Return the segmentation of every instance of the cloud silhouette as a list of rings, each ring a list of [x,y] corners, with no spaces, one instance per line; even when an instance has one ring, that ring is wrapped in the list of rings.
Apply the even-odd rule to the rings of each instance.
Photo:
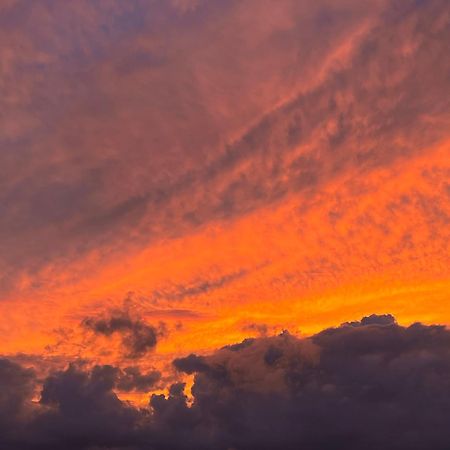
[[[336,449],[385,448],[389,449],[430,448],[444,449],[450,442],[450,433],[446,426],[446,415],[449,409],[450,332],[443,326],[425,326],[418,323],[405,327],[397,325],[391,315],[379,316],[373,315],[360,321],[325,330],[303,341],[286,333],[276,337],[254,339],[238,349],[225,348],[207,357],[189,356],[173,363],[177,368],[188,373],[197,372],[192,390],[194,397],[191,413],[197,419],[200,426],[205,426],[218,448],[261,449],[329,448]]]
[[[178,382],[167,387],[168,395],[152,394],[148,408],[138,408],[117,398],[116,390],[145,390],[161,381],[158,373],[142,374],[137,367],[122,369],[108,365],[91,367],[81,364],[73,364],[48,376],[43,383],[38,404],[29,400],[38,382],[35,373],[5,359],[0,360],[1,396],[0,447],[12,449],[55,449],[59,448],[78,449],[104,448],[127,449],[219,449],[266,450],[307,448],[318,449],[379,449],[398,450],[431,448],[441,450],[448,448],[450,441],[447,419],[450,408],[450,331],[443,326],[416,323],[407,327],[398,325],[391,315],[373,315],[356,322],[346,323],[302,339],[285,332],[277,336],[248,339],[243,344],[224,347],[208,355],[192,355],[174,360],[174,367],[179,371],[195,375],[192,391],[193,401],[189,403],[184,383]]]
[[[139,319],[133,319],[127,310],[113,310],[104,317],[90,317],[83,320],[82,325],[87,329],[98,335],[109,336],[116,334],[120,335],[126,358],[135,359],[140,358],[153,349],[157,345],[158,337],[164,334],[165,330],[162,324],[157,328]]]

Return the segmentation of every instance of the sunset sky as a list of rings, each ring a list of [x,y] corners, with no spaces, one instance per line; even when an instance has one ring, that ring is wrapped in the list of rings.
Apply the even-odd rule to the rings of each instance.
[[[434,406],[433,399],[450,395],[450,384],[440,380],[450,369],[450,263],[450,2],[441,0],[0,0],[0,430],[10,430],[0,443],[0,449],[211,449],[236,450],[341,449],[412,449],[434,441],[429,450],[450,448],[450,434],[440,435],[441,422],[431,420],[434,407],[450,415],[450,403]],[[276,440],[260,437],[270,415],[254,416],[269,394],[285,399],[284,380],[293,378],[293,359],[301,361],[302,370],[333,373],[321,392],[339,389],[338,379],[357,379],[364,372],[349,355],[370,352],[374,344],[378,356],[396,350],[402,371],[387,356],[370,372],[377,387],[408,371],[438,387],[415,403],[431,407],[423,433],[405,430],[393,446],[347,437],[344,420],[323,442],[317,438],[310,417],[322,417],[323,397],[309,397],[300,413],[306,432],[286,441],[291,429],[275,420]],[[229,386],[239,386],[249,427],[226,422],[235,413],[222,411],[212,424],[198,417],[212,417],[219,409],[208,409],[218,391],[234,398]],[[361,421],[361,435],[392,436],[384,429],[368,428]],[[229,384],[219,386],[217,367],[236,375]],[[357,410],[367,410],[353,391],[346,394]],[[425,370],[425,353],[442,369]],[[414,353],[421,364],[402,365]],[[409,393],[396,396],[402,411]],[[78,422],[87,408],[93,422]],[[425,424],[417,416],[406,423]]]

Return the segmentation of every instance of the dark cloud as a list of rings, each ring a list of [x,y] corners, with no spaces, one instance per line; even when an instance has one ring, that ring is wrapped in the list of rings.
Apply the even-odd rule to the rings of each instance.
[[[29,417],[32,412],[32,405],[31,400],[33,396],[36,383],[35,372],[31,369],[27,369],[16,363],[4,358],[0,358],[0,433],[2,436],[0,439],[0,447],[3,447],[4,443],[19,437],[22,425]]]
[[[190,405],[184,382],[168,386],[168,395],[152,395],[148,408],[139,409],[119,399],[114,391],[148,390],[161,381],[157,372],[143,374],[135,367],[121,369],[111,366],[96,366],[89,368],[84,364],[72,364],[67,369],[53,373],[44,380],[38,404],[29,401],[37,383],[34,372],[4,359],[0,360],[0,448],[17,449],[88,449],[97,448],[171,450],[227,449],[254,450],[299,449],[371,449],[402,450],[421,449],[446,450],[450,444],[448,417],[450,413],[450,331],[442,326],[428,326],[418,323],[405,327],[398,325],[391,315],[373,316],[325,330],[309,338],[300,339],[286,332],[276,336],[246,340],[243,345],[228,346],[206,356],[191,355],[173,361],[177,370],[195,375]]]
[[[156,383],[161,380],[161,373],[158,371],[151,371],[147,373],[141,373],[139,367],[125,367],[119,377],[116,385],[119,390],[127,392],[132,391],[136,391],[145,392],[155,387]]]
[[[247,338],[240,343],[228,345],[223,348],[233,351],[238,351],[246,347],[250,346],[254,342],[254,338]]]
[[[121,336],[121,341],[127,358],[134,359],[142,357],[156,346],[159,337],[165,334],[165,327],[161,323],[158,328],[148,324],[144,320],[132,318],[128,311],[114,310],[104,317],[99,317],[95,318],[91,317],[83,320],[82,325],[97,335],[110,336],[117,333]]]
[[[173,364],[177,370],[179,370],[188,374],[192,374],[196,372],[201,372],[209,369],[209,365],[206,362],[204,357],[195,355],[196,354],[190,354],[188,357],[178,358],[173,361]]]
[[[275,364],[283,355],[283,354],[282,350],[276,347],[275,347],[270,346],[267,350],[264,356],[264,360],[267,364],[271,366]]]
[[[217,448],[256,449],[295,449],[299,448],[326,449],[379,449],[420,449],[425,448],[444,449],[450,444],[450,433],[446,424],[446,416],[450,409],[450,383],[448,377],[450,370],[450,333],[445,327],[416,324],[406,327],[398,326],[390,315],[378,316],[374,315],[334,329],[325,330],[309,339],[300,340],[286,333],[277,337],[257,339],[237,350],[223,349],[199,361],[192,354],[184,360],[176,360],[176,367],[190,373],[197,366],[197,373],[192,391],[195,399],[191,411],[201,417],[198,422],[210,424],[208,430],[219,444]],[[216,377],[218,367],[222,376]]]
[[[340,326],[346,326],[346,325],[355,327],[367,325],[390,325],[395,323],[395,319],[392,315],[388,314],[382,315],[376,315],[374,314],[363,318],[361,321],[349,322],[343,324]]]
[[[66,371],[58,372],[46,379],[43,385],[40,402],[43,408],[43,412],[34,422],[29,425],[33,438],[33,445],[37,448],[56,448],[81,449],[97,446],[112,448],[119,446],[126,447],[132,443],[132,435],[131,431],[139,419],[140,415],[138,411],[120,400],[113,391],[118,375],[118,369],[111,366],[97,366],[90,370],[84,370],[72,364]]]

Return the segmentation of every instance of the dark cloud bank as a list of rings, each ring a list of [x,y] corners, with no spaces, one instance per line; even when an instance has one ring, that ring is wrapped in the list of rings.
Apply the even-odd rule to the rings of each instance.
[[[277,336],[251,339],[221,349],[208,356],[191,355],[175,360],[173,364],[178,371],[195,375],[192,405],[188,406],[183,383],[172,384],[168,396],[152,395],[148,408],[139,409],[119,399],[113,391],[147,391],[160,380],[160,373],[142,374],[135,366],[124,370],[109,366],[88,367],[81,364],[72,364],[66,370],[53,373],[41,383],[34,372],[6,359],[0,359],[0,449],[237,449],[247,450],[276,449],[449,449],[450,442],[450,331],[442,326],[428,326],[418,323],[405,327],[396,324],[392,316],[374,316],[321,332],[309,338],[300,339],[285,332]],[[39,392],[40,401],[32,402],[33,392]]]

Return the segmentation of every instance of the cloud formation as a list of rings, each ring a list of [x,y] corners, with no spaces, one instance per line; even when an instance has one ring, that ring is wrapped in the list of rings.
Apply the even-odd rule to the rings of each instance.
[[[308,339],[301,340],[286,333],[276,337],[249,340],[239,347],[226,348],[206,357],[190,356],[173,362],[178,369],[197,374],[192,390],[195,399],[190,414],[197,415],[199,426],[205,426],[216,440],[212,446],[219,444],[218,448],[256,449],[297,448],[374,448],[401,449],[426,447],[443,449],[449,444],[450,438],[445,419],[450,404],[447,400],[450,387],[448,376],[450,369],[450,332],[442,326],[425,326],[418,323],[407,327],[397,325],[392,316],[378,316],[372,315],[359,322],[347,323],[335,329],[328,329]]]
[[[125,358],[135,359],[140,358],[155,348],[159,337],[165,334],[164,324],[160,324],[158,328],[148,324],[139,318],[133,319],[127,310],[114,310],[103,317],[89,317],[84,319],[82,323],[83,327],[93,332],[94,334],[109,337],[115,334],[120,335]]]
[[[103,298],[120,299],[130,289],[161,302],[158,309],[192,310],[204,316],[210,306],[233,317],[232,305],[266,298],[310,298],[337,281],[368,286],[384,279],[383,291],[403,276],[426,284],[448,279],[448,157],[448,58],[449,22],[447,1],[324,0],[164,1],[71,2],[69,6],[51,0],[5,2],[0,12],[0,111],[0,312],[9,319],[0,322],[0,332],[7,337],[10,352],[18,351],[19,343],[51,343],[47,326],[91,314],[88,304]],[[31,301],[40,310],[35,323],[24,326]],[[395,313],[406,320],[414,314],[399,307]],[[266,317],[249,317],[250,321],[268,322]],[[346,320],[343,303],[338,320]],[[371,310],[369,306],[356,312],[363,315]],[[441,311],[429,320],[441,319]],[[440,157],[434,150],[442,144]]]
[[[110,366],[87,366],[74,364],[47,377],[43,383],[38,404],[31,404],[29,397],[38,383],[33,371],[4,359],[0,361],[1,398],[2,411],[0,444],[10,449],[35,448],[87,449],[99,447],[113,449],[218,449],[267,450],[304,448],[404,450],[429,448],[445,450],[450,442],[447,419],[450,408],[450,331],[442,326],[428,326],[416,323],[408,327],[399,326],[391,315],[373,315],[358,322],[345,323],[302,340],[286,332],[276,336],[249,339],[237,345],[231,345],[204,356],[191,355],[174,361],[176,369],[195,376],[192,388],[193,401],[189,406],[184,383],[177,382],[168,387],[168,395],[152,394],[148,409],[140,409],[120,400],[114,390],[147,389],[159,380],[158,373],[141,374],[137,368],[120,369]]]
[[[5,34],[5,92],[16,92],[17,98],[5,95],[3,102],[13,123],[4,130],[4,145],[16,150],[2,154],[2,218],[0,232],[6,239],[2,257],[3,286],[16,286],[24,275],[36,276],[49,262],[54,271],[58,260],[75,261],[96,250],[100,256],[133,249],[168,237],[181,236],[211,222],[236,218],[265,205],[278,202],[291,192],[307,194],[352,169],[366,171],[421,150],[445,135],[448,103],[443,93],[447,87],[448,60],[443,43],[448,40],[445,0],[411,1],[389,5],[381,1],[360,2],[298,1],[262,2],[195,2],[192,9],[161,1],[148,3],[136,1],[93,5],[83,1],[64,9],[47,0],[39,3],[17,2],[2,12]],[[19,243],[27,242],[25,264]]]
[[[450,323],[448,295],[450,288],[450,122],[449,73],[450,11],[446,0],[127,0],[59,2],[55,0],[4,0],[0,7],[0,334],[4,356],[0,361],[0,449],[254,450],[296,449],[449,449],[445,419],[449,414],[449,330],[431,323]],[[399,326],[391,315],[366,315],[373,311],[388,311],[410,327]],[[297,338],[299,328],[311,338]]]

